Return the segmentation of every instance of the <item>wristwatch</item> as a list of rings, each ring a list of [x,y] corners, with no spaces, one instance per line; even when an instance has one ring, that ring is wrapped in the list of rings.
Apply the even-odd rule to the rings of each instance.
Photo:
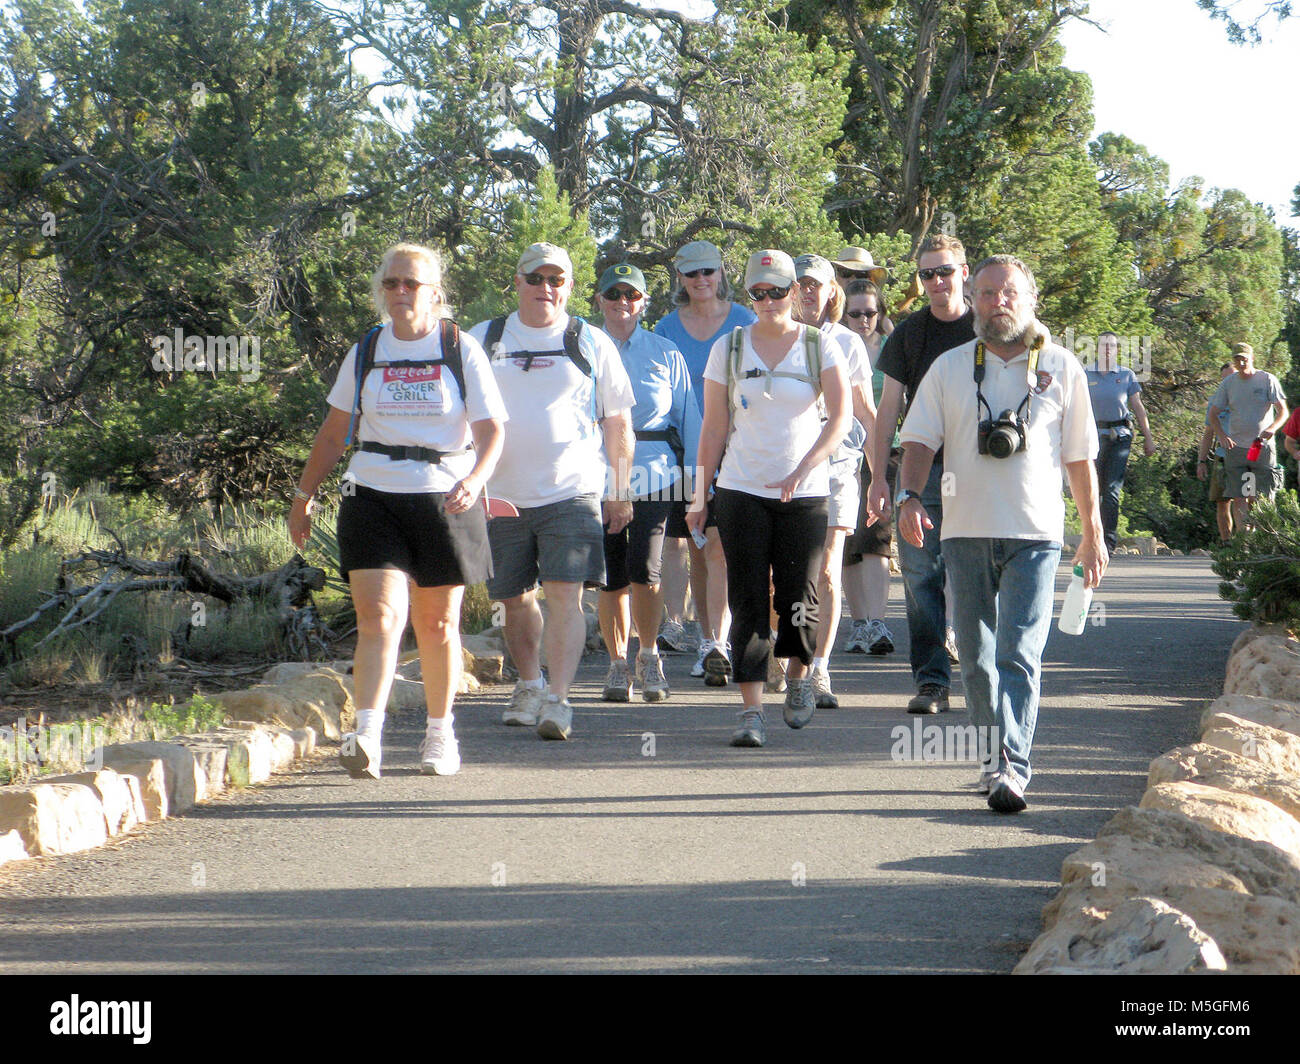
[[[900,508],[909,499],[914,499],[921,502],[921,493],[908,489],[901,489],[898,493],[895,500],[895,507]]]

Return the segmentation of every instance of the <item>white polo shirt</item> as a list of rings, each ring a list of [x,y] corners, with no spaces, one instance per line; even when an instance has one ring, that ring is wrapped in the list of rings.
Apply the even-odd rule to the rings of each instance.
[[[1096,458],[1098,443],[1085,372],[1073,354],[1050,342],[1039,351],[1035,381],[1028,381],[1029,353],[1025,352],[1008,361],[988,351],[982,391],[995,419],[1005,410],[1016,410],[1029,391],[1027,449],[1002,459],[978,453],[977,424],[989,414],[977,401],[974,373],[975,340],[941,354],[923,378],[901,431],[902,444],[918,443],[935,450],[944,446],[944,485],[942,539],[972,537],[1063,541],[1065,511],[1062,484],[1065,463]]]

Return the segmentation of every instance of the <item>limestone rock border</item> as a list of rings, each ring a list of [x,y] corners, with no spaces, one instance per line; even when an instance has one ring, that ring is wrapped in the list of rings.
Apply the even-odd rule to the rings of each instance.
[[[266,675],[270,681],[245,692],[230,692],[211,696],[231,717],[241,717],[240,709],[251,708],[250,719],[230,719],[225,726],[205,733],[174,736],[161,741],[112,744],[95,751],[94,763],[86,771],[0,788],[0,866],[31,857],[73,853],[100,846],[145,824],[181,814],[235,786],[257,785],[314,754],[319,735],[336,739],[354,723],[350,678],[328,667],[308,663],[297,667],[276,666]]]
[[[1125,808],[1103,827],[1096,840],[1065,858],[1061,890],[1043,910],[1044,930],[1017,965],[1013,974],[1122,974],[1153,973],[1300,974],[1300,643],[1276,626],[1252,626],[1235,639],[1226,670],[1224,692],[1201,716],[1201,741],[1169,751],[1151,762],[1147,789],[1138,807]]]

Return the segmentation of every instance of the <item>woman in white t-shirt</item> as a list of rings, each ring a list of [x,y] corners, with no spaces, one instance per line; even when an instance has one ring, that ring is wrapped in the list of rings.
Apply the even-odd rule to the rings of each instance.
[[[830,685],[829,658],[842,613],[841,564],[847,534],[857,526],[860,506],[860,470],[869,433],[875,426],[875,406],[870,389],[870,365],[866,348],[858,335],[839,323],[845,304],[845,294],[837,283],[831,263],[818,255],[802,255],[794,260],[800,290],[795,318],[818,327],[828,344],[837,345],[844,358],[853,414],[848,434],[831,455],[830,466],[829,512],[818,591],[822,617],[812,667],[812,682],[816,708],[835,708],[839,705]]]
[[[442,296],[440,262],[434,250],[418,245],[400,244],[388,249],[372,279],[372,297],[385,323],[374,338],[373,355],[357,396],[357,344],[345,359],[328,398],[329,409],[302,474],[289,517],[290,538],[300,549],[309,538],[315,493],[349,445],[354,424],[359,445],[345,473],[338,522],[340,569],[350,584],[358,625],[353,672],[357,710],[357,731],[344,736],[339,762],[355,778],[380,778],[384,716],[408,611],[419,649],[428,717],[421,753],[424,774],[450,775],[461,767],[451,708],[463,668],[458,626],[464,588],[491,575],[491,560],[480,494],[500,455],[506,412],[482,346],[451,324]]]
[[[751,747],[766,743],[762,696],[771,652],[790,659],[784,717],[790,728],[801,728],[812,719],[815,703],[807,668],[812,661],[817,631],[817,586],[827,518],[830,455],[849,426],[849,393],[840,350],[791,316],[797,292],[794,263],[784,252],[763,249],[749,258],[744,284],[754,302],[757,321],[715,341],[704,374],[704,416],[698,460],[702,484],[710,483],[721,462],[714,499],[687,514],[687,527],[700,531],[714,508],[727,566],[734,676],[744,700],[740,724],[731,745]],[[779,620],[775,648],[771,646],[769,609],[774,605]],[[739,341],[740,364],[732,375],[733,344]],[[820,358],[820,373],[814,378],[808,357]],[[825,422],[817,400],[824,399]]]

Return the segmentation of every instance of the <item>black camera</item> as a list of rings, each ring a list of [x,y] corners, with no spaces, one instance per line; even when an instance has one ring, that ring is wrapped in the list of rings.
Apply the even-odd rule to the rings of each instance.
[[[996,420],[984,419],[978,423],[978,454],[986,454],[999,459],[1007,458],[1014,453],[1026,450],[1026,422],[1009,409],[1002,412]]]

